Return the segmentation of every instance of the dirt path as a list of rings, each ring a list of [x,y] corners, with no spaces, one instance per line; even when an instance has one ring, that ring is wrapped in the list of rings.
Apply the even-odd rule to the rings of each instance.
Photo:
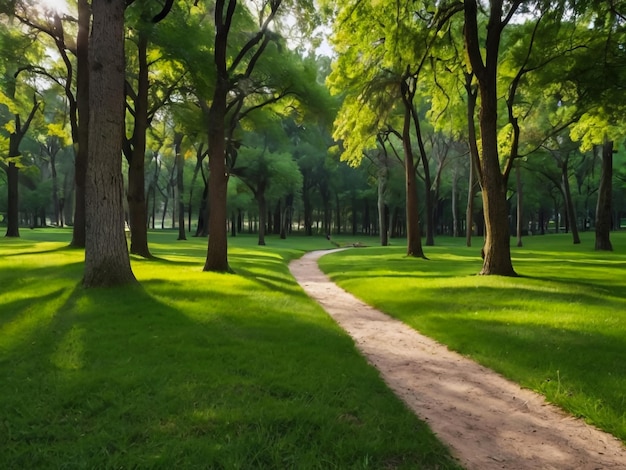
[[[317,259],[331,251],[315,251],[290,264],[291,272],[310,297],[318,301],[335,320],[352,336],[361,352],[380,372],[387,385],[423,420],[427,422],[442,441],[447,443],[453,453],[468,470],[513,469],[626,469],[626,449],[619,440],[567,415],[555,407],[546,403],[543,397],[506,380],[499,375],[451,351],[400,322],[363,303],[334,284],[318,268]]]

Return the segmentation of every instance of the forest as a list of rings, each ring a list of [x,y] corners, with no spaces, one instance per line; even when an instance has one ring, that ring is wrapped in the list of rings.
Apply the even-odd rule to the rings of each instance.
[[[128,254],[151,258],[148,229],[176,229],[179,239],[209,235],[205,271],[229,272],[228,237],[255,232],[262,246],[266,236],[366,234],[378,236],[383,247],[393,238],[406,238],[408,256],[425,257],[439,234],[460,237],[482,249],[482,274],[516,275],[510,256],[510,243],[522,246],[524,236],[568,232],[574,244],[580,243],[580,232],[595,231],[595,249],[612,250],[610,231],[619,229],[626,208],[623,123],[626,7],[621,2],[417,1],[247,0],[133,0],[109,2],[16,0],[2,3],[0,22],[0,62],[0,212],[7,237],[19,237],[21,229],[46,226],[72,226],[72,246],[85,247],[85,285],[111,285],[134,282]]]

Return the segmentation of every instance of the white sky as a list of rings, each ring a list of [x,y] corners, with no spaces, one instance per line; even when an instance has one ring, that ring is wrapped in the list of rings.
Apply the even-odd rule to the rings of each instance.
[[[68,8],[66,0],[40,0],[41,5],[47,8],[51,9],[60,13],[68,13]]]

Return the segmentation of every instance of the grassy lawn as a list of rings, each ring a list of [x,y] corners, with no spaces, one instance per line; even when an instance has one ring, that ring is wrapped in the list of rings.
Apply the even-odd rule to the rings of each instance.
[[[81,286],[83,251],[65,248],[71,237],[67,230],[23,230],[21,239],[0,239],[0,465],[4,469],[154,468],[273,469],[458,468],[442,445],[431,434],[382,383],[377,374],[354,349],[353,342],[300,289],[288,272],[287,262],[307,250],[330,247],[326,239],[292,238],[286,241],[268,238],[268,247],[258,248],[254,236],[231,239],[230,261],[238,275],[201,273],[206,251],[206,240],[175,241],[177,232],[153,233],[150,238],[155,261],[133,259],[133,269],[142,287],[85,290]],[[358,253],[397,259],[401,265],[411,266],[396,252],[364,250]]]
[[[323,257],[319,264],[339,284],[365,301],[398,318],[423,333],[499,372],[526,387],[544,394],[549,400],[626,441],[626,232],[612,233],[615,253],[598,253],[593,250],[593,233],[583,233],[582,245],[574,246],[569,235],[557,235],[526,237],[522,248],[512,248],[513,264],[520,278],[486,277],[476,275],[482,264],[479,254],[481,239],[475,239],[473,248],[464,247],[464,239],[438,238],[436,247],[424,247],[429,260],[406,258],[404,246],[378,247],[355,249]]]

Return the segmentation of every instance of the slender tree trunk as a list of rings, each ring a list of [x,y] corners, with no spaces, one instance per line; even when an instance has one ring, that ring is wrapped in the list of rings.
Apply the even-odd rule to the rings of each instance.
[[[595,232],[595,251],[613,251],[610,235],[612,216],[612,185],[614,142],[606,139],[602,147],[602,169],[596,209]]]
[[[265,237],[267,222],[267,205],[265,197],[265,188],[260,186],[258,190],[255,194],[256,201],[257,199],[259,214],[258,246],[265,246]]]
[[[50,155],[50,163],[52,186],[52,191],[53,207],[54,213],[53,215],[55,224],[58,226],[63,226],[60,222],[62,219],[60,207],[59,196],[57,171],[56,166],[56,153],[53,149]]]
[[[146,134],[148,126],[149,69],[147,59],[148,38],[145,31],[139,31],[137,50],[139,64],[138,81],[136,97],[134,101],[135,107],[134,125],[133,134],[130,142],[131,148],[127,150],[128,170],[128,185],[127,198],[129,214],[129,222],[131,233],[131,240],[130,253],[147,258],[152,257],[148,247],[147,226],[147,208],[145,196],[145,164]]]
[[[407,91],[403,89],[403,99],[405,107],[403,134],[403,147],[405,158],[405,178],[406,200],[406,219],[407,235],[407,256],[426,258],[423,252],[419,223],[419,210],[417,192],[417,182],[414,159],[412,150],[410,134],[411,120],[412,96],[407,96]]]
[[[8,191],[7,210],[7,228],[6,237],[19,237],[19,167],[13,160],[6,164],[2,163],[2,167],[5,171],[7,175],[7,187]],[[23,125],[19,115],[15,115],[15,128],[9,137],[9,152],[8,157],[20,157],[20,145],[29,128],[30,125],[39,107],[39,103],[35,101],[29,115]]]
[[[388,238],[389,234],[387,229],[385,196],[387,191],[388,169],[386,163],[382,163],[379,165],[378,178],[378,193],[377,206],[378,210],[379,232],[381,246],[388,246],[389,241]]]
[[[287,233],[291,233],[291,225],[292,219],[293,205],[294,195],[290,193],[286,198],[285,203],[285,207],[283,213],[282,221],[281,225],[280,236],[281,239],[286,239]]]
[[[74,247],[85,247],[85,186],[88,154],[89,132],[89,35],[91,19],[91,10],[88,0],[78,0],[78,31],[76,44],[77,54],[77,86],[76,97],[78,113],[78,144],[75,154],[75,201],[72,240],[70,245]]]
[[[478,91],[473,83],[473,74],[465,73],[465,86],[468,98],[467,115],[468,128],[469,158],[468,197],[466,211],[466,243],[467,247],[471,247],[472,243],[473,228],[474,202],[477,191],[478,182],[476,177],[477,169],[480,164],[480,160],[476,136],[475,116]]]
[[[565,201],[566,216],[565,229],[567,234],[567,232],[570,227],[574,244],[580,244],[581,242],[577,225],[576,220],[577,219],[574,206],[569,183],[568,159],[564,159],[561,163],[562,183],[562,190]]]
[[[459,237],[459,233],[458,206],[458,198],[457,194],[458,176],[457,168],[455,166],[454,170],[452,182],[452,196],[451,194],[452,202],[452,217],[453,221],[452,234],[453,237]]]
[[[181,149],[182,144],[183,134],[177,132],[174,140],[175,144],[177,176],[176,174],[178,201],[178,209],[179,231],[178,240],[186,240],[185,221],[184,189],[184,156]]]
[[[414,105],[411,102],[411,113],[413,117],[414,125],[424,173],[425,195],[425,214],[426,224],[425,222],[426,235],[425,246],[434,246],[434,229],[435,217],[434,198],[432,184],[428,159],[423,141],[419,117]]]
[[[465,19],[464,32],[467,55],[478,80],[481,108],[479,119],[482,144],[479,179],[481,183],[485,226],[485,243],[483,248],[484,260],[481,275],[495,275],[516,276],[510,256],[510,232],[508,220],[509,213],[506,197],[506,178],[501,172],[499,159],[497,138],[498,130],[498,113],[497,78],[498,55],[502,30],[502,0],[490,2],[490,13],[485,44],[485,63],[482,57],[478,27],[478,10],[476,0],[465,0],[464,5],[464,13]]]
[[[517,196],[517,218],[516,222],[517,242],[517,247],[522,247],[523,245],[522,239],[523,221],[523,187],[521,177],[521,171],[519,163],[516,167],[516,174]]]
[[[124,228],[123,185],[121,158],[124,127],[124,18],[125,0],[111,0],[107,2],[97,1],[93,4],[93,24],[90,48],[90,110],[89,137],[90,147],[87,169],[86,190],[86,239],[84,284],[87,288],[127,284],[136,282],[131,269]]]
[[[7,226],[6,237],[20,237],[19,228],[19,201],[18,199],[19,195],[18,182],[19,176],[18,174],[19,170],[17,166],[14,162],[9,162],[6,171],[7,176],[8,196],[7,219]]]
[[[303,197],[304,226],[306,236],[312,236],[313,230],[312,231],[313,221],[312,206],[309,191],[304,188],[302,197]]]

